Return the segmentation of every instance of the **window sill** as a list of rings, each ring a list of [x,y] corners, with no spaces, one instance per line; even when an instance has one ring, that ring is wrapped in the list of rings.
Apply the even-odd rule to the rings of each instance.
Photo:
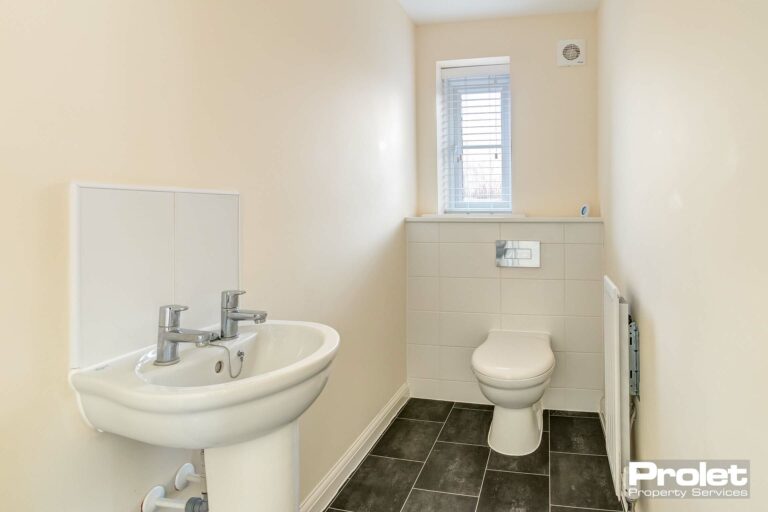
[[[485,213],[465,214],[460,214],[452,213],[450,214],[428,214],[420,216],[405,218],[406,222],[489,222],[510,223],[514,222],[523,223],[602,223],[602,217],[528,217],[523,214],[489,214]]]

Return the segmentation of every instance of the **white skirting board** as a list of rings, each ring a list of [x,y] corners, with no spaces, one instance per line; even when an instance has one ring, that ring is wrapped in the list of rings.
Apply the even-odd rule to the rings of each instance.
[[[300,508],[300,512],[323,512],[329,505],[331,501],[349,476],[357,467],[372,448],[380,436],[395,417],[410,396],[407,383],[401,386],[398,390],[347,450],[303,501]]]

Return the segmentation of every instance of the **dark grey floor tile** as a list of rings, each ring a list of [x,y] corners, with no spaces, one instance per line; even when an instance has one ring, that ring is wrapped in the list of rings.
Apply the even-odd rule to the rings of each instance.
[[[551,497],[553,505],[612,510],[620,510],[619,502],[615,495],[607,458],[603,456],[565,454],[561,453],[550,453],[551,481]]]
[[[454,408],[451,412],[440,435],[439,440],[453,442],[482,445],[487,447],[487,438],[493,414],[491,411],[486,411],[466,409],[458,409]]]
[[[469,409],[482,410],[492,411],[494,406],[486,404],[480,404],[460,402],[456,402],[454,405],[455,408],[465,409]]]
[[[477,512],[505,512],[514,511],[537,512],[549,512],[549,478],[545,476],[493,471],[487,471],[479,501]]]
[[[408,496],[409,492],[422,467],[422,463],[372,456],[368,456],[332,503],[330,507],[357,512],[399,512]]]
[[[554,410],[550,410],[550,415],[553,416],[583,417],[597,418],[599,417],[598,413],[593,412],[573,411]]]
[[[539,446],[533,453],[522,456],[512,456],[504,455],[492,450],[488,465],[488,469],[547,475],[549,474],[549,441],[547,432],[543,432],[541,441]]]
[[[446,494],[437,492],[414,489],[406,502],[403,512],[475,512],[477,498],[465,496],[460,496],[452,494]]]
[[[543,413],[543,431],[549,432],[550,428],[550,415],[548,410],[544,410]]]
[[[551,450],[555,451],[581,454],[606,455],[605,439],[599,419],[595,418],[552,416],[550,422]]]
[[[442,427],[441,423],[403,419],[395,419],[370,453],[377,455],[419,461],[425,461]]]
[[[453,406],[453,402],[440,401],[415,398],[411,398],[400,412],[399,417],[413,419],[431,421],[444,422]]]
[[[489,448],[477,446],[437,442],[434,447],[414,487],[421,489],[476,496],[479,494],[484,472],[488,458]]]

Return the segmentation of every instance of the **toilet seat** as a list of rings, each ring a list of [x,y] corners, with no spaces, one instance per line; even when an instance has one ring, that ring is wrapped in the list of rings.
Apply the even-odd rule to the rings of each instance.
[[[554,368],[555,358],[550,346],[549,335],[544,333],[493,330],[489,334],[485,342],[474,351],[472,358],[472,365],[478,377],[482,380],[492,381],[499,384],[512,381],[522,381],[518,383],[534,384],[538,381],[548,378]]]

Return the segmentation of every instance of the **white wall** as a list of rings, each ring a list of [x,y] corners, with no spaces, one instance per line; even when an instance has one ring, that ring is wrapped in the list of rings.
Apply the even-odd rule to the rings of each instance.
[[[540,222],[521,219],[494,220],[466,222],[420,218],[408,220],[408,299],[407,340],[408,382],[414,396],[447,400],[487,403],[480,391],[471,367],[471,352],[484,341],[490,329],[531,330],[550,332],[556,367],[544,398],[546,408],[596,412],[603,388],[602,301],[603,244],[602,222],[576,219],[564,223],[542,218]],[[541,268],[497,268],[495,260],[495,240],[541,240]]]
[[[0,3],[0,61],[3,70],[0,104],[0,230],[4,247],[0,253],[0,320],[9,330],[2,340],[7,357],[0,379],[4,397],[0,426],[0,491],[6,509],[30,512],[136,512],[140,497],[154,484],[168,481],[188,453],[156,448],[90,430],[81,419],[67,381],[68,285],[67,236],[68,182],[81,181],[238,190],[241,194],[243,241],[243,306],[269,310],[271,318],[319,321],[339,329],[342,342],[327,389],[301,422],[301,495],[306,495],[405,381],[405,242],[402,218],[415,212],[413,27],[395,0],[294,0],[259,2],[248,0],[135,0],[118,2],[32,0]]]
[[[600,16],[600,152],[601,198],[606,224],[606,269],[627,296],[640,329],[641,397],[636,434],[638,459],[752,459],[752,500],[647,500],[642,509],[657,511],[764,511],[768,476],[768,445],[765,440],[766,412],[765,384],[768,343],[765,291],[768,287],[768,240],[766,236],[768,173],[768,146],[766,138],[768,68],[763,66],[768,2],[747,0],[719,1],[603,0]]]
[[[597,55],[596,13],[589,12],[552,15],[526,16],[479,21],[421,25],[416,28],[416,50],[419,213],[436,213],[438,196],[436,111],[436,61],[505,56],[510,56],[511,100],[512,197],[514,211],[534,216],[576,216],[582,203],[591,203],[592,215],[600,215],[597,181],[596,125],[597,77],[598,62]],[[556,60],[558,39],[586,39],[588,59],[584,67],[557,67]]]

